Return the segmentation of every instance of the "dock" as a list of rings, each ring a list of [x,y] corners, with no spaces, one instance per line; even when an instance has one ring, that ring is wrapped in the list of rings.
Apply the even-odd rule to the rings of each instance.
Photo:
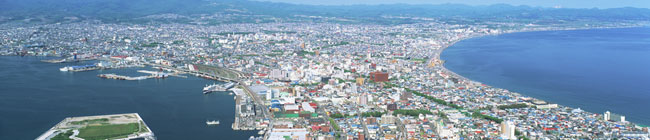
[[[246,94],[244,89],[236,88],[232,89],[235,94],[235,120],[232,125],[232,130],[262,130],[268,126],[256,124],[257,120],[261,120],[265,119],[265,115],[261,112],[265,110],[265,107],[258,105],[251,97]]]
[[[132,77],[128,76],[119,75],[111,73],[112,74],[99,74],[98,77],[107,79],[124,80],[143,80],[151,78],[155,78],[157,77],[153,75],[145,76]]]
[[[169,76],[173,76],[183,78],[187,78],[187,76],[179,75],[182,74],[183,74],[183,72],[179,72],[169,73],[153,71],[143,70],[138,70],[137,72],[150,74],[153,75],[162,76],[166,77]]]
[[[64,58],[62,59],[55,59],[41,60],[41,62],[54,63],[66,63],[75,62],[86,61],[97,60],[97,58],[84,58],[72,59],[68,59]]]

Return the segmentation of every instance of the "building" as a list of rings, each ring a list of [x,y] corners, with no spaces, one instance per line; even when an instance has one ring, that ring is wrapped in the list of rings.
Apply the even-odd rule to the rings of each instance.
[[[510,121],[503,121],[501,124],[501,129],[500,136],[504,139],[518,139],[515,136],[515,125]]]
[[[266,86],[262,85],[254,85],[250,87],[251,91],[261,96],[266,98],[267,99],[272,99],[273,97],[273,91],[272,93],[271,89]]]
[[[376,71],[378,72],[371,72],[370,75],[370,79],[374,81],[375,82],[385,82],[389,81],[388,78],[389,80],[388,75],[388,73],[384,72]]]
[[[295,140],[306,140],[309,134],[309,132],[304,128],[273,128],[269,134],[268,139],[271,140],[284,140],[288,139]]]
[[[606,111],[603,115],[603,119],[607,121],[624,122],[626,122],[625,117],[625,116],[609,112],[610,111]]]
[[[286,113],[299,113],[300,109],[298,105],[292,104],[285,104],[284,107]]]
[[[284,79],[288,79],[289,75],[286,71],[281,70],[277,69],[272,69],[274,70],[271,70],[269,77],[275,79],[279,79],[283,80]]]
[[[364,82],[365,78],[358,77],[360,78],[356,78],[356,81],[357,85],[362,85],[366,82],[365,81]]]
[[[396,121],[397,117],[394,116],[390,114],[383,114],[381,117],[381,123],[384,124],[394,124]]]
[[[358,132],[358,140],[365,140],[365,135],[360,132]]]
[[[311,103],[306,102],[302,102],[301,104],[303,111],[311,112],[315,112],[315,108],[314,108],[309,104]]]
[[[368,96],[367,98],[368,94],[367,96],[365,93],[363,94],[362,95],[358,97],[358,104],[362,105],[366,105],[368,101]]]
[[[396,104],[392,103],[394,104],[389,104],[387,105],[387,109],[391,111],[397,110],[397,104]]]

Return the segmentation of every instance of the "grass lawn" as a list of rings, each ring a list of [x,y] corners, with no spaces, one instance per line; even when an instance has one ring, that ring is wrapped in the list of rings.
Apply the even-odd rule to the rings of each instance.
[[[77,137],[86,139],[87,140],[100,140],[118,137],[123,137],[138,131],[139,128],[138,123],[131,123],[127,124],[115,124],[105,125],[93,126],[89,126],[79,129],[79,134]]]
[[[78,121],[72,122],[70,123],[76,125],[85,124],[91,124],[100,123],[104,123],[108,122],[108,119],[106,118],[102,118],[100,119],[96,119],[88,120]]]
[[[67,131],[63,133],[60,133],[57,135],[51,138],[51,140],[73,140],[68,137],[70,136],[74,133],[71,131]]]

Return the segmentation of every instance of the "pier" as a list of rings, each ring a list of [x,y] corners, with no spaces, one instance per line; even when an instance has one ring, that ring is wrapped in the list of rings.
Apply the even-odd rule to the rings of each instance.
[[[109,79],[124,80],[142,80],[152,78],[156,78],[156,76],[152,75],[147,76],[143,76],[133,77],[120,75],[114,74],[99,74],[98,77],[103,78]]]
[[[193,70],[177,68],[151,63],[145,64],[155,67],[159,67],[162,69],[179,73],[185,73],[208,79],[216,80],[226,82],[235,82],[238,86],[232,89],[231,89],[235,94],[235,119],[231,127],[234,130],[265,130],[270,131],[272,122],[264,126],[256,126],[255,124],[256,120],[272,119],[272,115],[264,104],[264,101],[255,93],[250,90],[249,87],[239,80],[249,78],[248,75],[232,70],[224,68],[219,68],[212,66],[201,65],[198,70]],[[264,139],[268,138],[268,132],[264,132]],[[252,109],[246,108],[242,108],[242,106],[252,106]],[[245,111],[245,115],[241,113]]]

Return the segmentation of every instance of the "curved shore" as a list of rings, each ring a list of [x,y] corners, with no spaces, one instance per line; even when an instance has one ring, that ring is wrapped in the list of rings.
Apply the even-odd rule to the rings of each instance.
[[[451,42],[442,46],[436,52],[433,60],[441,60],[441,54],[448,48],[452,46],[461,41],[474,38],[495,35],[500,35],[512,33],[535,32],[554,31],[577,30],[603,29],[625,28],[644,27],[648,26],[624,26],[622,27],[614,27],[592,28],[586,28],[564,29],[560,29],[538,30],[527,30],[508,32],[504,33],[488,34],[484,34],[474,35],[466,37],[462,37],[459,39]],[[481,82],[467,78],[450,70],[445,66],[443,62],[436,67],[444,73],[449,75],[452,77],[459,79],[459,81],[465,84],[470,84],[487,86],[493,88],[508,90],[512,94],[518,96],[522,96],[532,98],[530,99],[545,101],[540,99],[529,95],[511,91],[509,89],[493,87],[489,85],[482,84]],[[570,107],[565,105],[558,104],[559,107],[565,107],[571,109],[575,109],[574,107]],[[645,125],[633,122],[627,121],[632,124],[642,126],[647,126]],[[586,112],[594,114],[598,114],[602,115],[601,113],[597,113],[586,111]],[[576,107],[579,108],[581,107]]]

